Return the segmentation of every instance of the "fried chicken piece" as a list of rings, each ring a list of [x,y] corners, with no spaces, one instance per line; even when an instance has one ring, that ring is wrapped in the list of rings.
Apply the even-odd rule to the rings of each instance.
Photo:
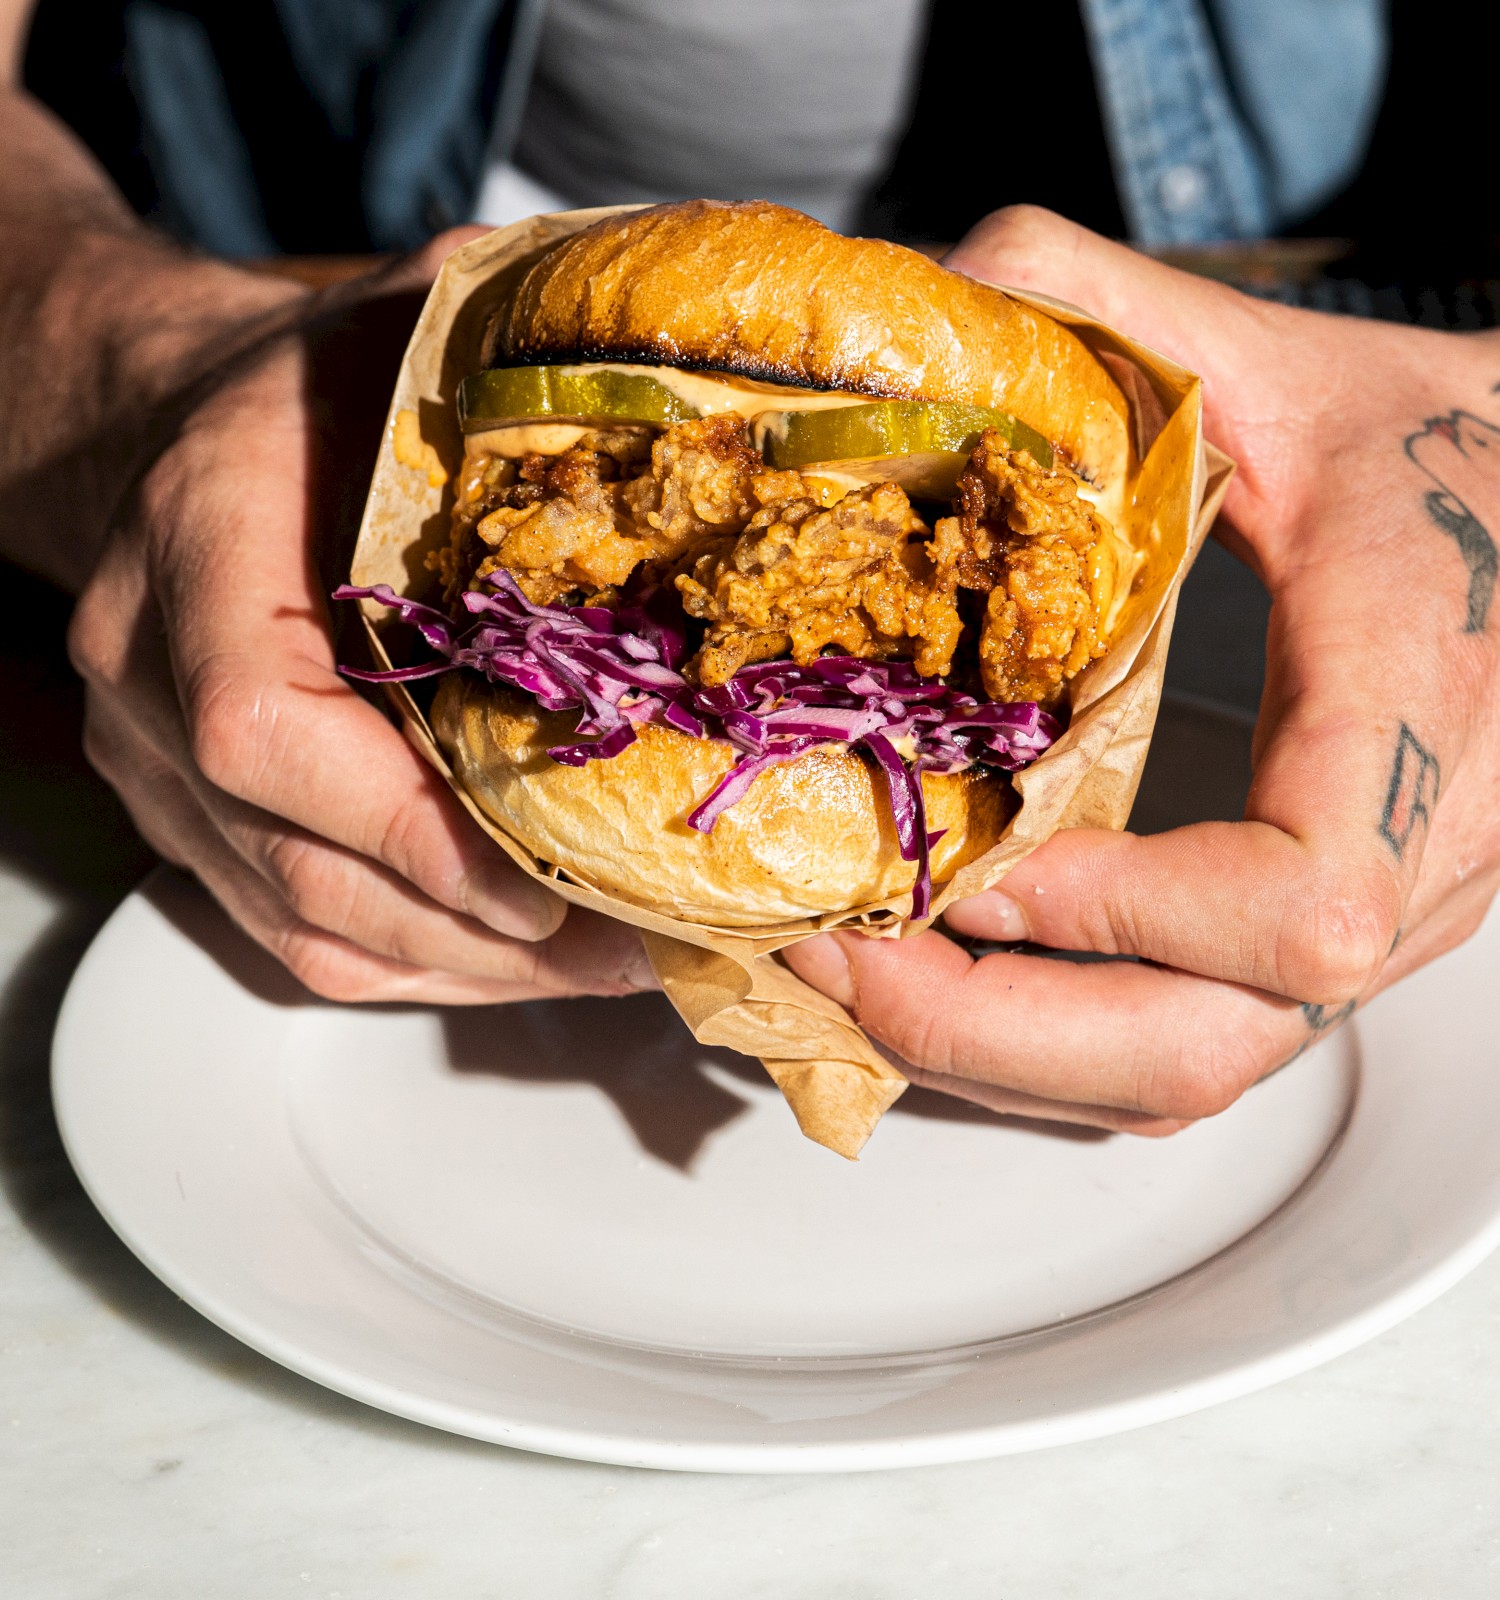
[[[686,611],[709,625],[695,666],[704,685],[722,684],[745,664],[789,653],[798,664],[810,663],[830,644],[861,658],[911,654],[920,673],[937,676],[948,670],[962,629],[956,606],[956,583],[939,582],[925,547],[913,538],[928,531],[898,485],[884,484],[853,491],[826,507],[810,494],[799,473],[759,474],[751,488],[759,505],[741,538],[699,557],[691,570],[676,579]]]
[[[938,520],[932,535],[896,483],[879,484],[844,493],[837,485],[793,471],[768,472],[739,417],[720,414],[677,424],[653,438],[642,428],[590,432],[560,455],[478,459],[467,467],[454,515],[453,543],[439,560],[451,601],[500,567],[512,573],[528,599],[549,605],[575,594],[608,603],[634,574],[677,585],[687,613],[708,626],[693,668],[704,685],[723,683],[745,664],[786,655],[805,665],[830,647],[864,658],[907,657],[925,678],[950,675],[964,629],[958,602],[962,588],[987,595],[976,656],[985,691],[995,700],[1055,703],[1068,679],[1101,652],[1099,545],[1108,530],[1067,471],[1043,469],[992,431],[984,433],[958,483],[958,515]]]
[[[753,478],[764,471],[764,463],[750,443],[745,423],[738,416],[714,415],[674,425],[652,443],[650,469],[626,485],[622,497],[637,532],[652,543],[654,560],[670,564],[692,554],[704,541],[743,531],[755,507],[750,490]]]
[[[650,435],[643,429],[625,428],[586,434],[570,449],[554,456],[532,455],[517,460],[481,456],[467,463],[454,510],[450,546],[435,563],[446,581],[448,602],[498,568],[510,570],[530,599],[546,604],[580,588],[595,592],[621,581],[646,554],[619,513],[618,498],[625,476],[639,471],[649,455]]]
[[[1041,468],[1029,454],[1009,450],[999,434],[990,430],[983,435],[958,483],[959,516],[938,522],[933,551],[940,570],[952,572],[960,585],[988,594],[978,651],[984,689],[994,701],[1056,703],[1065,682],[1105,650],[1100,611],[1100,546],[1109,526],[1077,491],[1077,481],[1066,470]]]
[[[651,552],[651,544],[636,533],[621,503],[620,467],[631,465],[627,450],[603,448],[609,436],[590,436],[555,457],[524,457],[513,494],[474,523],[474,535],[494,552],[477,563],[470,579],[471,586],[501,566],[512,573],[523,592],[536,603],[552,603],[579,588],[590,592],[619,587]]]
[[[467,469],[455,509],[452,544],[440,562],[452,598],[500,567],[510,571],[527,597],[538,603],[552,603],[571,593],[618,589],[642,563],[671,568],[710,541],[742,530],[753,509],[748,484],[764,466],[739,418],[715,416],[678,424],[653,440],[641,429],[590,433],[558,456],[526,456],[518,464],[483,457]]]

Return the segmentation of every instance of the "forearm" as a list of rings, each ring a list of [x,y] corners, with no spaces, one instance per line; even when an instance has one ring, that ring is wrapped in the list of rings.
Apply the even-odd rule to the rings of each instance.
[[[296,316],[308,293],[294,286],[190,253],[139,221],[71,133],[22,92],[0,89],[0,296],[0,558],[12,559],[71,589],[86,581],[119,498],[171,425],[174,401],[233,353]]]

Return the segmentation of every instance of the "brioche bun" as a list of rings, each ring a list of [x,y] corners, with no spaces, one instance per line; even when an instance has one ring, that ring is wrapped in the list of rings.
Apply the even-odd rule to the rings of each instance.
[[[1109,497],[1106,514],[1114,518],[1133,461],[1128,403],[1107,371],[1074,332],[989,285],[945,269],[916,251],[882,241],[844,237],[800,212],[769,203],[702,200],[630,211],[598,222],[555,247],[524,276],[511,302],[492,319],[484,342],[484,364],[622,362],[714,370],[757,382],[1002,408],[1052,441],[1064,460]]]
[[[432,709],[432,725],[465,788],[485,814],[539,858],[604,892],[676,917],[724,927],[767,926],[885,900],[911,890],[916,868],[901,858],[882,778],[856,754],[828,746],[769,768],[705,835],[687,827],[686,818],[730,768],[735,754],[728,744],[648,725],[621,755],[575,767],[553,762],[547,747],[575,741],[576,714],[546,712],[529,697],[463,673],[444,680]],[[941,882],[997,843],[1016,803],[1006,778],[980,768],[952,776],[923,776],[929,830],[947,830],[932,851],[932,876]]]
[[[725,375],[743,388],[768,385],[995,407],[1028,424],[1094,487],[1090,495],[1118,529],[1135,469],[1128,402],[1103,365],[1071,330],[991,286],[946,270],[918,253],[883,242],[842,237],[801,213],[765,202],[696,201],[618,213],[569,237],[531,266],[487,325],[480,359],[484,366],[606,363],[668,367]],[[704,835],[685,823],[736,759],[730,744],[648,725],[621,755],[575,767],[552,762],[547,747],[576,741],[576,715],[547,713],[529,697],[465,673],[444,682],[433,707],[432,724],[464,787],[487,816],[542,860],[609,894],[678,918],[724,927],[767,927],[893,899],[913,889],[917,869],[900,855],[884,779],[860,754],[831,745],[772,767]],[[1018,803],[1007,776],[978,766],[962,774],[922,778],[929,830],[945,830],[932,852],[931,879],[940,884],[998,842]],[[1100,614],[1107,616],[1129,554],[1101,546]]]

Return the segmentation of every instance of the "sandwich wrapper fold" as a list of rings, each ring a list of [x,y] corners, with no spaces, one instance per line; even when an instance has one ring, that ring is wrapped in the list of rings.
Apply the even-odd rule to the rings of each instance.
[[[1158,706],[1180,585],[1217,512],[1234,467],[1203,438],[1201,381],[1172,362],[1062,303],[1012,289],[1012,295],[1071,327],[1111,371],[1130,403],[1140,464],[1125,533],[1138,554],[1138,570],[1116,615],[1109,652],[1073,680],[1070,727],[1050,750],[1013,779],[1022,804],[1000,843],[935,892],[932,914],[995,883],[1060,827],[1124,828],[1142,773]],[[385,686],[415,747],[442,773],[480,825],[523,871],[573,903],[636,925],[665,992],[698,1041],[758,1057],[785,1096],[806,1136],[851,1159],[907,1085],[904,1076],[838,1004],[799,980],[774,952],[817,931],[841,926],[881,937],[902,937],[909,895],[838,914],[761,928],[727,930],[672,918],[599,890],[536,858],[477,808],[457,781],[425,718],[403,684]],[[437,584],[426,557],[448,543],[452,488],[464,454],[455,403],[458,382],[478,367],[485,322],[539,256],[573,233],[626,207],[536,217],[478,238],[447,258],[430,292],[400,369],[353,559],[352,584],[387,584],[399,594],[432,602]],[[391,613],[368,600],[361,604],[376,659],[390,665],[383,641]]]

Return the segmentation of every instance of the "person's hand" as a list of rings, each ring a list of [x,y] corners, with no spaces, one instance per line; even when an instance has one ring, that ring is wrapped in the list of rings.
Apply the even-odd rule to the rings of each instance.
[[[482,1003],[570,993],[618,994],[656,985],[633,929],[574,910],[514,868],[386,717],[337,674],[326,594],[347,572],[348,530],[357,519],[397,364],[424,286],[442,256],[442,244],[338,296],[336,308],[310,306],[294,328],[197,380],[197,397],[116,518],[97,568],[83,590],[70,634],[71,654],[88,687],[86,747],[91,760],[120,793],[145,837],[164,857],[194,872],[239,923],[316,993],[336,999]]]
[[[1500,614],[1495,602],[1500,506],[1500,352],[1495,336],[1445,334],[1290,310],[1169,269],[1041,211],[1020,208],[986,218],[948,260],[962,272],[1069,300],[1204,375],[1208,435],[1239,461],[1220,534],[1258,572],[1273,600],[1267,679],[1254,746],[1254,778],[1243,823],[1206,823],[1150,838],[1083,829],[1055,835],[995,889],[951,908],[945,920],[960,935],[1140,957],[1140,962],[1070,963],[1005,951],[975,960],[936,930],[902,942],[828,935],[787,950],[789,965],[842,1004],[922,1082],[1010,1111],[1158,1134],[1220,1111],[1381,989],[1464,940],[1481,922],[1500,881]]]

